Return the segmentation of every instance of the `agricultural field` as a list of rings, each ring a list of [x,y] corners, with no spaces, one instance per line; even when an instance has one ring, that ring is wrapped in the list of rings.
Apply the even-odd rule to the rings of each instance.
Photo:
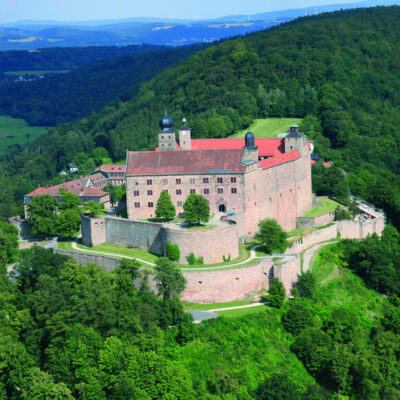
[[[28,125],[25,120],[2,115],[0,118],[0,154],[9,146],[15,144],[19,144],[21,145],[27,142],[31,142],[39,137],[47,134],[49,128],[43,127],[33,127]]]
[[[300,126],[302,119],[296,118],[270,118],[266,119],[256,119],[250,127],[231,136],[233,138],[242,138],[249,130],[257,137],[275,137],[279,133],[287,132],[291,125],[296,124]]]

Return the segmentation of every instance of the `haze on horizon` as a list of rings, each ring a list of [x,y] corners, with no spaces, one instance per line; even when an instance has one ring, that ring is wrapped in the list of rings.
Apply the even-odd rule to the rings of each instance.
[[[241,0],[204,0],[195,2],[190,0],[172,0],[168,2],[164,0],[152,0],[151,2],[142,0],[11,0],[0,0],[0,23],[22,20],[44,20],[75,21],[130,18],[141,17],[150,17],[180,19],[199,19],[216,18],[228,15],[250,14],[307,7],[319,6],[334,4],[345,4],[358,2],[361,0],[283,0],[277,3],[269,0],[252,0],[248,2]]]

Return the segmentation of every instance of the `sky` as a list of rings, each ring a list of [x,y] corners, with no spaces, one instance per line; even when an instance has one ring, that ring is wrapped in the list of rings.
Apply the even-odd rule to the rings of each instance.
[[[352,0],[241,0],[0,0],[0,23],[21,20],[52,20],[71,21],[144,17],[184,18],[188,19],[197,18],[201,19],[218,17],[227,15],[250,14],[286,9],[308,7],[331,4],[349,3],[356,2]]]

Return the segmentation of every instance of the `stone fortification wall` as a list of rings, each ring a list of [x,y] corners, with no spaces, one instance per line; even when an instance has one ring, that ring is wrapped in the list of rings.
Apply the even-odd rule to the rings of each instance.
[[[300,256],[281,257],[281,261],[272,261],[277,257],[266,257],[261,260],[259,264],[253,266],[231,270],[190,272],[185,271],[183,274],[187,281],[187,286],[181,297],[185,301],[203,303],[225,302],[243,299],[247,296],[252,297],[259,291],[263,289],[267,290],[274,277],[278,277],[284,284],[287,293],[289,293],[297,279],[297,275],[300,274]],[[120,260],[111,257],[81,253],[56,249],[55,252],[73,258],[79,263],[85,265],[89,263],[94,263],[102,267],[107,271],[113,271],[118,267]],[[154,275],[150,274],[149,279],[149,285],[155,291]]]
[[[96,246],[100,244],[105,243],[106,239],[105,230],[105,217],[97,218],[90,218],[82,214],[81,219],[82,243],[86,246]]]
[[[300,261],[300,257],[296,256],[285,257],[281,257],[279,261],[274,261],[277,257],[273,257],[266,257],[261,260],[259,264],[253,266],[230,270],[193,272],[185,272],[184,275],[187,280],[187,286],[182,295],[183,300],[192,302],[201,303],[226,302],[243,299],[247,296],[252,298],[262,289],[267,290],[274,277],[278,277],[283,283],[288,294],[297,280],[297,275],[301,273]]]
[[[286,254],[290,254],[299,253],[308,248],[320,242],[332,240],[337,238],[346,239],[360,239],[365,238],[369,235],[375,233],[379,236],[381,236],[384,226],[384,216],[380,216],[369,220],[343,221],[338,221],[325,228],[316,230],[306,235],[300,240],[293,242],[293,246],[286,250]]]
[[[297,220],[296,227],[299,228],[312,228],[326,225],[334,221],[335,216],[334,213],[328,213],[320,216],[314,217],[298,217]]]
[[[131,246],[147,250],[155,254],[164,255],[165,242],[164,239],[163,225],[159,223],[131,220],[115,217],[106,217],[106,243],[115,244],[123,246]]]
[[[231,260],[235,259],[239,256],[238,235],[236,225],[230,225],[219,228],[199,230],[179,229],[172,229],[166,228],[164,232],[165,234],[165,242],[170,242],[178,245],[181,253],[180,264],[187,264],[186,257],[192,253],[197,257],[202,256],[205,264],[209,264],[218,263],[223,261],[223,256],[228,257],[230,254]]]
[[[155,254],[162,255],[166,255],[166,243],[170,242],[178,245],[180,249],[181,255],[180,263],[184,264],[187,263],[186,257],[192,253],[197,257],[203,257],[204,263],[209,264],[218,263],[223,261],[223,256],[233,259],[237,258],[239,254],[237,224],[228,225],[226,222],[221,228],[207,229],[176,229],[164,224],[151,222],[132,220],[109,216],[99,219],[91,219],[86,217],[82,217],[82,239],[84,244],[88,246],[94,246],[106,242],[112,244],[117,244],[123,246],[131,246],[147,250]]]
[[[58,249],[54,249],[54,252],[63,255],[70,257],[76,260],[80,264],[86,265],[90,263],[94,263],[100,266],[104,269],[109,272],[115,270],[118,266],[121,260],[105,256],[91,254],[68,251]]]
[[[291,289],[293,288],[298,279],[298,277],[301,273],[301,269],[300,254],[285,257],[282,261],[276,261],[274,264],[273,278],[274,277],[278,278],[284,285],[287,294],[289,294]]]

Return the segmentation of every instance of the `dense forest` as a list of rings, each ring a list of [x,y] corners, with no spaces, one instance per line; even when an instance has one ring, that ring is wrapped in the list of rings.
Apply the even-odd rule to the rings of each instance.
[[[39,183],[50,182],[74,155],[80,152],[91,152],[95,146],[105,147],[114,160],[123,160],[127,148],[134,150],[152,148],[156,145],[159,117],[166,109],[178,122],[184,115],[192,126],[193,137],[224,137],[239,129],[246,128],[256,117],[306,117],[302,129],[316,143],[316,150],[324,158],[333,160],[338,167],[347,171],[348,175],[343,178],[353,193],[362,197],[385,209],[389,217],[396,226],[400,225],[400,192],[399,187],[400,161],[398,120],[400,115],[400,32],[398,28],[400,7],[377,7],[377,8],[343,11],[300,19],[266,31],[229,40],[201,51],[185,60],[177,66],[164,71],[143,86],[138,93],[127,94],[122,101],[73,123],[59,125],[50,135],[24,147],[12,146],[2,157],[0,166],[1,214],[9,216],[16,201],[21,201],[23,194],[32,189]]]
[[[15,71],[25,71],[40,70],[49,71],[56,70],[71,69],[106,59],[131,54],[137,54],[165,49],[165,46],[149,45],[131,45],[122,47],[110,46],[94,46],[82,48],[78,47],[55,47],[33,51],[23,50],[6,51],[0,52],[0,72]]]
[[[186,284],[178,268],[167,259],[160,259],[155,268],[156,293],[150,288],[148,275],[133,260],[124,260],[116,271],[107,272],[93,264],[85,267],[66,257],[38,247],[16,253],[17,235],[15,228],[0,223],[0,398],[15,400],[25,399],[90,400],[160,400],[326,400],[343,396],[363,400],[400,400],[400,304],[398,283],[391,282],[383,276],[392,269],[398,281],[400,244],[400,236],[392,226],[387,226],[381,238],[374,236],[362,241],[344,241],[324,247],[317,259],[314,270],[300,275],[297,288],[292,291],[294,299],[246,316],[228,315],[196,325],[184,311],[184,306],[178,297]],[[6,271],[6,264],[17,260],[9,277]],[[380,292],[389,295],[387,299],[374,290],[377,283]],[[356,275],[347,266],[349,261]]]
[[[16,118],[24,118],[30,125],[51,126],[89,115],[93,110],[99,110],[129,89],[131,96],[137,92],[138,84],[153,77],[162,70],[168,67],[206,47],[206,45],[196,45],[171,49],[158,50],[155,46],[136,46],[135,50],[148,48],[149,51],[112,58],[87,65],[74,69],[68,73],[55,75],[32,81],[22,82],[6,82],[0,85],[0,112]],[[70,61],[84,61],[75,58],[71,55]],[[104,52],[104,56],[111,53]],[[59,61],[64,62],[60,57]]]

